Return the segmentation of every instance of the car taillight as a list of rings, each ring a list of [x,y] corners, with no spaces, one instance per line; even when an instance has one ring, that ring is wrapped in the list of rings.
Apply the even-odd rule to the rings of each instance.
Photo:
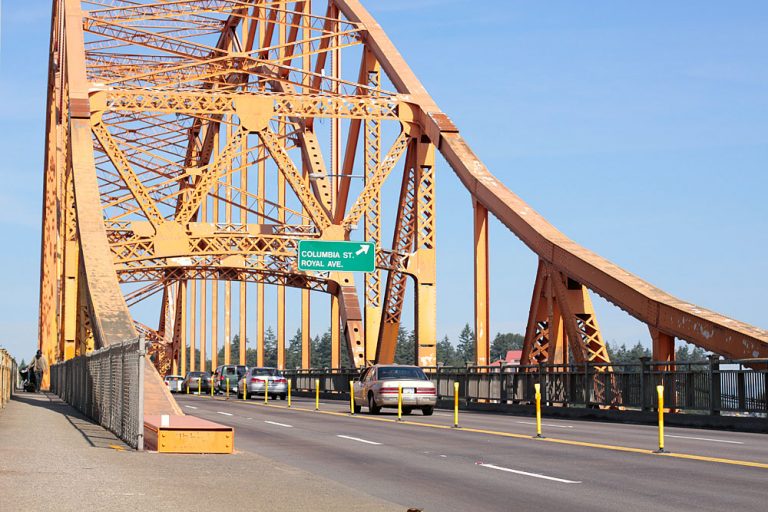
[[[417,388],[416,391],[417,394],[436,394],[436,390],[433,386],[432,388]]]
[[[165,381],[166,386],[169,386],[169,382],[167,381]]]
[[[224,380],[224,376],[223,375],[219,377],[219,380],[222,381]]]
[[[253,383],[257,383],[261,382],[261,383],[265,382],[264,379],[256,378],[252,378],[251,381]]]
[[[279,383],[283,384],[287,383],[286,379],[284,378],[279,378],[274,380],[275,383]]]
[[[398,388],[396,387],[384,387],[380,388],[380,393],[398,393]]]

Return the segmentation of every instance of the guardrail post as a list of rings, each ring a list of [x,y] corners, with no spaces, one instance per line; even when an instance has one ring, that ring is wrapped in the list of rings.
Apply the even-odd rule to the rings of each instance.
[[[650,404],[648,399],[649,379],[649,365],[650,357],[644,356],[640,358],[641,367],[640,370],[640,403],[642,411],[650,411]]]
[[[508,378],[507,380],[508,373],[506,370],[507,366],[506,366],[505,362],[502,362],[499,368],[499,376],[500,398],[500,403],[505,405],[508,401]]]
[[[745,412],[746,408],[746,386],[745,382],[744,367],[740,363],[739,368],[737,375],[737,386],[738,408],[740,412]]]

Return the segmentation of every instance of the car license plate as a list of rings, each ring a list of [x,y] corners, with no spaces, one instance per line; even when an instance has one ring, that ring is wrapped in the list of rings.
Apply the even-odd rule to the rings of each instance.
[[[404,393],[402,394],[413,394],[415,393],[415,389],[413,388],[403,388],[402,392]]]

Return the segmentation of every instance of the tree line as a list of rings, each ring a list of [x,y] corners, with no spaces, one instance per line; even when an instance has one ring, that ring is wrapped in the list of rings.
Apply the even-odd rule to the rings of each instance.
[[[467,323],[459,333],[455,346],[447,335],[436,343],[437,361],[440,366],[464,366],[475,362],[475,333]],[[607,350],[612,363],[619,365],[639,363],[641,357],[652,357],[651,348],[643,346],[639,341],[629,348],[624,344],[607,342]],[[316,368],[331,368],[331,334],[330,329],[322,334],[311,338],[311,367]],[[492,362],[503,359],[509,350],[521,350],[523,346],[524,336],[516,333],[497,333],[493,339],[489,349]],[[395,356],[395,362],[399,364],[416,364],[416,332],[400,326]],[[302,357],[302,332],[299,328],[286,344],[285,355],[285,369],[300,368]],[[270,326],[264,333],[264,366],[277,367],[277,339],[274,331]],[[676,349],[676,360],[680,362],[692,362],[706,360],[706,351],[693,345],[684,344]],[[236,365],[240,359],[240,335],[235,335],[230,344],[230,361]],[[247,339],[246,365],[254,367],[257,363],[257,352],[251,341]],[[347,351],[342,349],[341,360],[342,367],[351,367]],[[217,364],[224,364],[224,345],[217,352]],[[211,360],[207,359],[206,369],[211,367]],[[196,353],[199,362],[200,352],[197,348]]]

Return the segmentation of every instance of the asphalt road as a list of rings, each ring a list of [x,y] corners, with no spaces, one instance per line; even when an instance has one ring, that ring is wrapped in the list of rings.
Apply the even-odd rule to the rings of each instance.
[[[393,413],[349,416],[347,402],[324,401],[318,414],[311,400],[294,398],[292,409],[287,409],[285,401],[271,401],[268,407],[255,397],[248,402],[179,395],[177,400],[187,413],[236,427],[235,449],[256,454],[315,473],[382,499],[426,511],[513,510],[619,510],[623,512],[655,510],[765,510],[768,493],[768,439],[765,435],[675,428],[666,429],[666,446],[671,455],[654,454],[658,436],[654,427],[568,420],[543,420],[545,440],[532,439],[535,429],[532,418],[476,412],[461,412],[459,429],[452,429],[452,412],[438,411],[430,418],[415,412],[400,424]],[[289,488],[301,482],[287,482]]]

